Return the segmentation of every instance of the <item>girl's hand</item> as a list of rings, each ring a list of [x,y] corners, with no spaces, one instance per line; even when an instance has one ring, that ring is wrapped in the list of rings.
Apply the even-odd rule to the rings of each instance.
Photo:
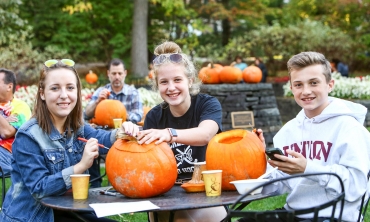
[[[137,137],[138,143],[141,144],[146,143],[144,144],[149,144],[154,141],[157,140],[159,140],[155,142],[156,145],[161,143],[164,142],[171,142],[172,138],[168,129],[148,129],[150,130],[146,130],[138,132]]]
[[[135,124],[129,121],[125,121],[127,122],[123,122],[123,124],[122,124],[120,129],[126,134],[130,136],[137,137],[139,130],[140,130],[138,125]]]
[[[85,172],[86,170],[92,166],[94,159],[98,157],[99,155],[98,149],[99,150],[98,144],[98,140],[94,138],[91,138],[86,142],[82,157],[81,161],[74,166],[74,173],[78,174],[81,173]]]

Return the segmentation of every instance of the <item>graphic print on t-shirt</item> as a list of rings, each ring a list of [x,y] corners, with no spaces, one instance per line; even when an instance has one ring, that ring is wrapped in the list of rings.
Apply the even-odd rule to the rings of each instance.
[[[184,161],[185,161],[189,163],[193,163],[191,162],[192,160],[192,150],[190,146],[187,146],[184,152],[180,151],[182,150],[177,149],[175,150],[179,153],[175,155],[175,157],[177,161],[177,166],[181,165]]]
[[[172,143],[170,146],[174,154],[177,164],[178,174],[178,178],[188,178],[190,179],[194,170],[194,162],[198,161],[199,162],[196,157],[196,153],[193,147],[179,143]]]

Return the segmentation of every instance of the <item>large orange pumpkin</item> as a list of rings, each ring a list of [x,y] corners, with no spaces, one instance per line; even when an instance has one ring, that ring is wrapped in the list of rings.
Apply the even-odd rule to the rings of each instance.
[[[262,79],[262,72],[260,68],[256,66],[249,66],[243,70],[242,75],[243,73],[243,78],[244,82],[249,83],[259,83]]]
[[[229,66],[224,66],[221,70],[219,74],[220,80],[223,83],[233,83],[231,84],[239,83],[242,79],[242,71],[239,69],[235,67]]]
[[[98,77],[97,74],[93,73],[91,69],[89,72],[85,77],[86,82],[90,84],[93,84],[97,82],[98,81]]]
[[[236,190],[235,186],[230,183],[231,181],[256,178],[265,173],[267,163],[263,144],[257,136],[256,134],[246,130],[240,129],[235,129],[220,133],[213,137],[208,144],[206,154],[206,166],[207,170],[222,170],[222,190]]]
[[[167,143],[163,142],[156,146],[154,142],[150,144],[145,144],[139,145],[136,140],[118,139],[109,150],[106,159],[106,170],[108,178],[113,187],[119,192],[124,195],[131,198],[146,198],[156,196],[164,193],[170,190],[174,186],[177,176],[177,166],[175,158],[171,149]]]
[[[219,74],[222,68],[222,66],[223,65],[210,63],[208,66],[201,68],[198,75],[199,79],[205,84],[218,84],[220,83],[220,79]]]
[[[106,99],[100,102],[99,102],[95,110],[94,118],[91,121],[91,123],[94,123],[101,126],[106,126],[106,125],[111,128],[114,128],[113,119],[116,118],[122,118],[123,122],[126,121],[127,116],[127,112],[125,106],[118,100]]]

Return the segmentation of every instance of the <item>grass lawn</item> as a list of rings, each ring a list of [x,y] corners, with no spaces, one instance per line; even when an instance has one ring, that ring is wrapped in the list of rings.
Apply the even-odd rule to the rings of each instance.
[[[285,202],[285,196],[276,196],[278,197],[273,197],[253,202],[246,207],[245,210],[266,210],[278,208],[283,206]],[[107,218],[109,218],[120,222],[143,222],[148,221],[147,213],[134,213],[130,214],[124,214],[115,216],[111,216]],[[370,222],[370,211],[368,207],[365,218],[364,222]],[[107,186],[108,182],[106,175],[103,179],[103,183],[102,186]],[[9,177],[7,180],[6,178],[6,187],[9,188],[11,182]],[[2,186],[0,182],[0,187]],[[0,196],[2,195],[0,191]]]

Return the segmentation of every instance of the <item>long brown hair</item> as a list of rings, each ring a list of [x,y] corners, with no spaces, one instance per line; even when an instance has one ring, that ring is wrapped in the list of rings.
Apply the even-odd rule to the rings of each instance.
[[[67,135],[69,138],[72,134],[72,131],[76,132],[83,124],[83,113],[81,95],[81,84],[79,76],[77,72],[74,67],[68,66],[64,64],[60,61],[57,63],[49,67],[44,66],[44,68],[40,75],[38,87],[39,88],[36,96],[36,100],[33,111],[33,117],[35,117],[38,123],[42,130],[48,134],[50,134],[53,127],[52,116],[49,110],[45,101],[41,99],[41,94],[45,88],[45,80],[46,76],[50,71],[58,69],[65,69],[73,71],[76,77],[77,81],[77,101],[75,106],[69,115],[68,115],[63,127],[67,131]]]

